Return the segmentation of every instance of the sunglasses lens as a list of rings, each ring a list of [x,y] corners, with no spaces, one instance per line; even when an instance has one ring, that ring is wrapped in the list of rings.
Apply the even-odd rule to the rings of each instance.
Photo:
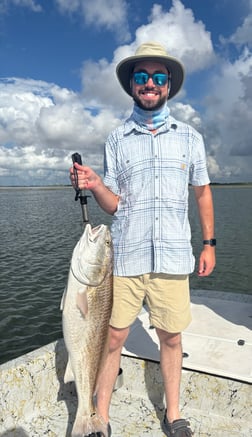
[[[149,76],[147,73],[143,72],[135,72],[133,75],[135,83],[138,85],[143,85],[147,83]]]
[[[151,77],[153,81],[156,86],[162,86],[166,85],[169,76],[164,73],[155,73],[152,75],[145,72],[134,72],[133,74],[134,82],[138,85],[145,85],[148,81],[150,77]]]
[[[163,86],[167,83],[168,79],[168,76],[165,74],[161,73],[157,73],[152,76],[153,80],[154,84],[158,86]]]

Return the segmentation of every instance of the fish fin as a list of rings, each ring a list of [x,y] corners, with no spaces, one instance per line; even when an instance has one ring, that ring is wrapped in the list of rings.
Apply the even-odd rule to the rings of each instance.
[[[65,371],[64,378],[64,383],[67,383],[75,380],[74,375],[73,373],[71,363],[69,358],[67,364]]]
[[[81,312],[84,317],[86,317],[88,313],[88,307],[87,292],[85,291],[83,292],[78,292],[77,295],[76,299],[76,303]]]
[[[105,437],[109,437],[108,434],[108,425],[104,422],[103,418],[96,413],[92,414],[91,416],[80,414],[77,413],[75,421],[73,427],[71,436],[74,437],[78,437],[96,434],[96,433],[100,433]]]
[[[60,310],[63,311],[65,303],[66,294],[67,288],[65,287],[61,300],[60,306]]]

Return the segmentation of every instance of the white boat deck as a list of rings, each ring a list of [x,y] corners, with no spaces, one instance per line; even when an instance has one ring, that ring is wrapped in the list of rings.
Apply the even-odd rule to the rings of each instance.
[[[252,383],[252,296],[237,295],[232,293],[198,290],[191,293],[192,322],[183,334],[183,349],[185,356],[183,362],[183,367],[191,370],[200,371]],[[148,312],[143,308],[142,312],[134,324],[123,351],[126,355],[138,357],[159,362],[159,350],[158,339],[155,330],[150,328]]]
[[[192,307],[194,320],[183,336],[184,351],[190,356],[184,359],[181,389],[181,409],[184,417],[189,418],[195,437],[252,437],[252,397],[251,374],[251,322],[252,296],[237,295],[200,291],[192,293]],[[63,379],[67,358],[63,340],[59,340],[38,350],[0,366],[0,437],[70,437],[76,410],[77,402],[74,383],[64,384]],[[113,394],[111,412],[112,437],[164,437],[159,425],[164,413],[163,388],[160,371],[158,348],[153,330],[149,328],[147,315],[144,310],[133,327],[125,348],[121,363],[124,374],[124,385]],[[238,345],[238,340],[243,340],[244,345]]]

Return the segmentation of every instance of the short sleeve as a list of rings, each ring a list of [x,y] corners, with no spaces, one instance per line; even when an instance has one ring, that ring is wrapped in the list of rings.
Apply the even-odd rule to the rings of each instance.
[[[202,135],[197,132],[193,130],[191,139],[192,143],[192,162],[191,164],[189,181],[192,185],[201,186],[206,185],[210,183],[209,175],[208,174],[206,156],[205,147]]]

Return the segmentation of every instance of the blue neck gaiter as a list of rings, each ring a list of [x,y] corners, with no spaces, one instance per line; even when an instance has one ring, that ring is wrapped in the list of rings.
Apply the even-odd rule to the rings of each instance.
[[[155,130],[159,128],[166,123],[167,120],[169,116],[169,109],[166,104],[162,107],[157,110],[153,111],[150,111],[144,110],[140,108],[135,104],[134,105],[132,116],[133,120],[142,127],[150,131]]]

